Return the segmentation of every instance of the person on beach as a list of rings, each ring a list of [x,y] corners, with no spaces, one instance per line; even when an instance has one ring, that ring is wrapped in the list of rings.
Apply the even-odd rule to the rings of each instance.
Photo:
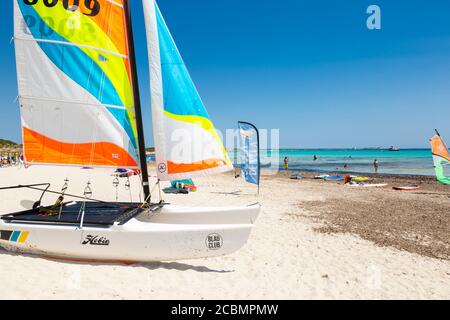
[[[351,176],[350,175],[346,175],[344,178],[344,184],[351,184],[352,180]]]
[[[313,161],[317,161],[318,159],[316,155],[314,155],[313,160]]]
[[[376,174],[378,173],[379,165],[378,161],[379,160],[375,159],[373,164],[375,173]]]
[[[289,165],[289,161],[288,157],[285,157],[284,160],[284,166],[286,171],[288,171]]]

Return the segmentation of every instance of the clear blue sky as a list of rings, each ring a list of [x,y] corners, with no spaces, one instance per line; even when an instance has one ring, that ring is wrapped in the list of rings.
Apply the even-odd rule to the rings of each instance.
[[[302,148],[307,147],[354,147],[377,146],[426,147],[434,128],[439,128],[444,136],[450,139],[450,0],[370,0],[319,0],[315,1],[291,0],[230,0],[224,1],[212,0],[160,0],[159,4],[187,65],[213,120],[220,129],[235,128],[238,120],[251,121],[261,128],[280,128],[282,147]],[[1,1],[0,8],[4,14],[0,36],[0,98],[2,113],[0,120],[0,137],[20,141],[19,109],[14,100],[17,95],[14,54],[14,48],[9,43],[13,34],[12,1]],[[152,145],[149,104],[147,58],[141,0],[132,0],[141,92],[145,113],[147,144]],[[378,4],[382,11],[382,31],[369,31],[366,26],[366,9],[371,4]]]

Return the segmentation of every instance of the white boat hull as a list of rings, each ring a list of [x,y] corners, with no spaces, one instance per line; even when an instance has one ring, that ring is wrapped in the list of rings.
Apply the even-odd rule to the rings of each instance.
[[[172,206],[165,206],[154,214],[147,210],[123,225],[115,225],[106,228],[100,227],[86,227],[29,223],[7,222],[0,220],[0,246],[11,251],[35,254],[56,258],[92,261],[148,262],[155,261],[168,261],[212,257],[230,254],[242,248],[246,243],[260,211],[260,205],[254,205],[249,207],[216,209],[206,208],[191,209]]]

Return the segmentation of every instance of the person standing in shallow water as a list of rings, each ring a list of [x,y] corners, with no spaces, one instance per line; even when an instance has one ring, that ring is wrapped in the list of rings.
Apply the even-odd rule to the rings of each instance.
[[[373,164],[375,173],[376,174],[378,173],[379,165],[378,161],[379,160],[375,159]]]
[[[284,160],[284,165],[286,172],[288,170],[289,166],[289,161],[288,157],[285,157]]]

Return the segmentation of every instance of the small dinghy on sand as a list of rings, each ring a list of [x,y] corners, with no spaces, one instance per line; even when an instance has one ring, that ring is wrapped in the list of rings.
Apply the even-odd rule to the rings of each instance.
[[[394,186],[393,189],[397,191],[414,191],[419,189],[421,187],[417,186]]]
[[[42,195],[31,210],[0,216],[0,246],[12,251],[31,253],[55,258],[86,261],[112,261],[135,262],[174,260],[220,256],[235,252],[245,245],[261,209],[259,203],[245,207],[203,208],[189,208],[151,202],[150,184],[147,169],[144,133],[131,23],[130,0],[95,1],[95,5],[80,4],[69,7],[66,1],[32,1],[14,0],[16,62],[19,81],[19,96],[24,142],[24,163],[28,165],[75,166],[79,167],[139,170],[144,198],[142,203],[124,203],[93,200],[89,180],[82,197],[66,194],[68,179],[60,192],[51,191],[49,184],[7,187],[0,190],[24,188],[43,191]],[[154,0],[143,0],[143,6],[146,26],[150,68],[152,109],[156,154],[156,171],[159,182],[223,173],[234,169],[225,148],[211,121],[157,5]],[[59,197],[53,206],[41,206],[42,196],[49,193],[56,193]],[[181,132],[190,138],[174,142],[173,135]],[[63,202],[66,197],[81,199],[75,202]],[[83,23],[73,23],[74,19]]]
[[[334,181],[336,182],[345,180],[344,179],[344,177],[340,176],[336,175],[338,176],[329,176],[324,178],[325,181]]]

